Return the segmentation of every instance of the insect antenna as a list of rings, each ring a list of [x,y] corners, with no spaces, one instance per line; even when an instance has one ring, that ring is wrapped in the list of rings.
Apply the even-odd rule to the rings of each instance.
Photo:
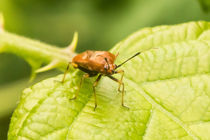
[[[127,59],[127,60],[122,63],[118,65],[117,65],[116,69],[123,65],[124,64],[128,61],[140,54],[142,52],[139,52],[137,53],[131,57]]]

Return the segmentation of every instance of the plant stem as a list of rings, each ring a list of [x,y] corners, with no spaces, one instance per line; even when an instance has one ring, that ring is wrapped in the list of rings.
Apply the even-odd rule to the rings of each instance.
[[[1,32],[0,33],[0,53],[12,53],[19,56],[24,58],[27,62],[33,61],[33,63],[38,64],[48,64],[54,61],[57,61],[56,68],[62,69],[66,69],[65,68],[67,64],[72,58],[72,57],[76,55],[77,54],[68,50],[60,48],[37,41],[23,37],[4,31]]]

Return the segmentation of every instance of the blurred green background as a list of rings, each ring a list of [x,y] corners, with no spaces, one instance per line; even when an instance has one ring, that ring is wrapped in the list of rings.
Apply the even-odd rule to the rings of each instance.
[[[207,12],[209,7],[205,7],[205,3],[210,3],[208,0],[129,0],[0,0],[0,11],[3,12],[5,20],[5,29],[10,32],[14,33],[42,41],[51,44],[63,47],[67,46],[70,42],[74,31],[79,31],[79,43],[77,49],[77,53],[88,49],[101,50],[108,50],[121,40],[130,34],[144,27],[154,26],[168,24],[168,25],[191,21],[202,20],[210,21],[210,14]],[[25,61],[18,57],[10,54],[0,54],[0,139],[6,139],[10,118],[13,111],[16,106],[22,89],[30,85],[28,82],[30,73],[30,67]],[[61,73],[56,70],[41,74],[37,77],[35,82],[59,73]],[[202,6],[198,3],[202,1]]]

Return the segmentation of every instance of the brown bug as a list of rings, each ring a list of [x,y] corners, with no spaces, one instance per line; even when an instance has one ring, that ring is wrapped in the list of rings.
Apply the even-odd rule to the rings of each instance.
[[[123,80],[124,72],[123,70],[115,70],[117,69],[125,63],[136,56],[140,54],[140,52],[137,53],[122,63],[118,65],[114,64],[114,62],[116,59],[118,55],[118,54],[115,55],[109,52],[105,51],[92,51],[88,50],[75,56],[72,60],[72,62],[69,62],[69,63],[65,72],[64,75],[62,82],[64,82],[66,74],[69,69],[69,65],[72,64],[74,68],[77,68],[86,73],[82,76],[82,77],[80,82],[78,91],[76,93],[75,97],[70,100],[72,100],[76,99],[78,96],[79,91],[81,87],[82,83],[85,78],[97,76],[98,75],[97,79],[96,80],[93,85],[93,89],[95,100],[95,105],[94,110],[95,110],[97,106],[97,102],[95,88],[97,85],[102,76],[106,76],[115,81],[119,83],[118,91],[122,93],[121,104],[122,106],[127,108],[124,104],[124,84],[122,80]],[[113,74],[117,74],[118,73],[122,73],[120,80],[119,80],[112,76]],[[121,87],[122,85],[122,90],[120,89]]]

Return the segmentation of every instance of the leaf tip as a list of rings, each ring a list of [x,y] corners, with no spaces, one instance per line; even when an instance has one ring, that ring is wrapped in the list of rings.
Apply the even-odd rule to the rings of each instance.
[[[36,70],[35,73],[38,73],[47,71],[57,67],[59,63],[59,61],[55,60],[54,60],[47,65]]]
[[[66,47],[68,48],[65,48],[65,51],[68,51],[75,52],[76,46],[77,48],[78,38],[78,33],[79,32],[75,31],[73,37],[72,42],[70,43],[71,44]]]

